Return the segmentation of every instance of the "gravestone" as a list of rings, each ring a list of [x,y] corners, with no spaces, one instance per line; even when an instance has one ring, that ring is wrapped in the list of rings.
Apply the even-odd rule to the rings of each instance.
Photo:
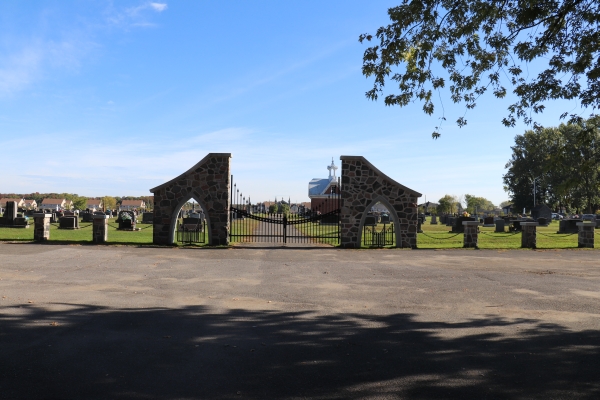
[[[78,217],[73,215],[74,216],[64,216],[59,219],[59,229],[79,229],[79,222]]]
[[[380,221],[383,224],[389,224],[390,222],[390,216],[386,214],[385,214],[381,216]]]
[[[561,234],[572,233],[578,233],[579,231],[577,224],[578,223],[582,222],[582,220],[578,219],[564,219],[559,222],[559,230],[557,233]]]
[[[494,217],[492,216],[488,216],[483,219],[483,226],[486,227],[494,227],[495,225],[494,221]]]
[[[364,225],[367,226],[373,226],[377,225],[376,218],[376,217],[372,215],[368,215],[365,217],[365,221]]]
[[[478,225],[479,223],[475,218],[471,217],[462,217],[462,216],[454,219],[454,223],[452,227],[452,232],[458,233],[459,231],[460,233],[464,232],[464,226],[463,222],[477,222]]]
[[[13,226],[15,218],[17,218],[17,211],[16,202],[12,201],[8,201],[7,203],[6,201],[6,208],[4,211],[3,215],[0,216],[0,225],[7,226]]]
[[[505,220],[503,219],[497,219],[495,222],[495,232],[500,232],[504,233],[505,231]]]
[[[142,223],[148,224],[152,224],[153,222],[153,217],[155,215],[151,212],[144,212],[142,215]]]
[[[544,217],[539,217],[537,220],[538,224],[541,226],[548,226],[548,222],[549,220]]]
[[[119,214],[117,221],[119,225],[118,229],[123,230],[135,230],[136,226],[136,219],[135,214],[131,211],[120,211]]]
[[[436,215],[432,215],[430,223],[432,225],[436,225],[438,224],[437,217]]]
[[[546,218],[546,220],[551,220],[552,216],[552,211],[547,205],[543,204],[536,206],[532,208],[531,213],[532,219],[536,220],[540,218]]]
[[[93,222],[93,214],[89,212],[84,212],[80,214],[81,218],[82,218],[82,222]]]

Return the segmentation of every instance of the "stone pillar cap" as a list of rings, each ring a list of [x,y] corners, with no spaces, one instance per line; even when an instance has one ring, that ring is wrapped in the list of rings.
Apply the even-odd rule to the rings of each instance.
[[[464,221],[463,220],[462,225],[479,225],[479,222],[477,221]]]
[[[582,222],[578,222],[577,221],[576,226],[595,226],[595,223],[592,221],[584,221]]]
[[[109,219],[110,217],[111,216],[105,215],[93,215],[93,219]]]
[[[523,226],[539,226],[539,223],[537,222],[520,222],[520,225]]]
[[[33,215],[34,219],[36,217],[40,218],[44,217],[48,217],[48,218],[52,217],[52,214],[40,213],[34,213]]]

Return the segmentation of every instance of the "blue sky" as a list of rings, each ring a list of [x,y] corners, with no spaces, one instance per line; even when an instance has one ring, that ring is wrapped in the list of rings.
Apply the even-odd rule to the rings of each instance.
[[[500,124],[512,99],[497,100],[488,95],[467,115],[468,125],[459,129],[453,122],[465,110],[444,99],[446,118],[440,140],[430,139],[440,115],[426,116],[418,103],[405,108],[390,108],[364,98],[373,83],[361,74],[362,56],[367,45],[358,43],[358,36],[388,22],[386,11],[395,1],[311,1],[297,2],[267,1],[60,1],[26,2],[0,2],[0,140],[3,150],[0,156],[0,192],[71,192],[87,196],[149,195],[148,190],[184,172],[210,152],[231,152],[234,180],[243,193],[257,201],[283,197],[306,202],[309,180],[325,177],[332,157],[339,166],[339,155],[362,155],[392,178],[435,201],[446,194],[484,196],[497,204],[509,198],[502,188],[502,178],[515,136],[524,132],[525,126],[507,129]],[[576,109],[576,103],[551,103],[539,121],[547,126],[558,125],[561,111]]]

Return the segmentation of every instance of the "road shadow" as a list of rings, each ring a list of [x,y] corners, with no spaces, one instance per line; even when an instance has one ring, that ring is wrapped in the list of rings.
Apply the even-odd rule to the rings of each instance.
[[[493,316],[456,323],[420,321],[412,314],[381,315],[345,314],[319,315],[309,312],[281,312],[238,310],[218,311],[200,306],[171,309],[117,309],[87,305],[53,305],[62,311],[50,311],[34,304],[0,308],[0,399],[224,399],[228,398],[275,399],[355,399],[370,398],[463,399],[572,398],[595,399],[600,397],[600,332],[596,330],[574,332],[560,325],[521,319],[504,319]],[[524,327],[512,336],[501,335],[501,330]]]

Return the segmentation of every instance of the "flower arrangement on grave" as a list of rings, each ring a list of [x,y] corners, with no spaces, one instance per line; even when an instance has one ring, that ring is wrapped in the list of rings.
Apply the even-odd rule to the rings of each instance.
[[[466,212],[463,212],[461,216],[464,217],[470,217],[470,214],[469,213],[465,211]]]

